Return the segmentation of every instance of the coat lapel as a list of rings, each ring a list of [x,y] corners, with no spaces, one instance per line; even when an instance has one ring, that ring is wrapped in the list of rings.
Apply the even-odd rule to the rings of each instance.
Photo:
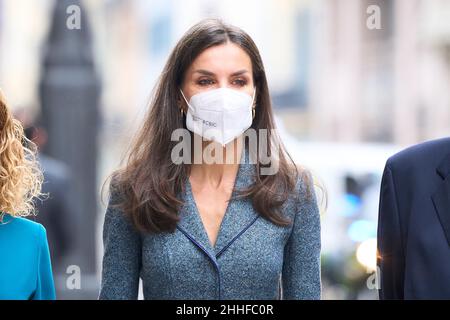
[[[214,249],[217,258],[238,238],[258,219],[259,215],[254,209],[251,200],[247,198],[238,198],[237,190],[241,190],[250,186],[254,182],[255,165],[251,164],[246,161],[246,163],[241,163],[239,169],[236,179],[234,189],[221,224]]]
[[[240,236],[254,223],[259,216],[254,210],[250,199],[243,198],[237,199],[237,190],[245,188],[249,186],[253,183],[253,175],[255,171],[255,165],[250,163],[247,148],[244,148],[243,153],[244,158],[239,165],[234,188],[224,216],[222,220],[216,242],[214,248],[210,242],[196,205],[189,180],[185,182],[184,204],[181,209],[179,222],[177,228],[191,241],[213,260],[217,265],[217,258]]]
[[[212,247],[200,216],[197,209],[190,184],[188,179],[185,186],[184,204],[180,211],[180,220],[178,223],[177,228],[192,242],[200,249],[212,259],[215,264],[216,262],[215,255],[213,247]]]
[[[450,153],[444,159],[438,167],[437,172],[443,180],[441,185],[436,193],[432,197],[433,201],[441,223],[445,233],[449,245],[450,247]]]

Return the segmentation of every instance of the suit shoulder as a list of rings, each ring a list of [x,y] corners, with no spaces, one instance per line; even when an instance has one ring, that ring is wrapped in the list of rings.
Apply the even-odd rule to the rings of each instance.
[[[388,159],[386,164],[389,168],[393,169],[397,169],[406,167],[410,167],[421,166],[425,164],[435,166],[437,165],[436,161],[440,161],[445,155],[450,153],[450,138],[443,138],[441,139],[431,140],[414,145],[407,148],[395,154]]]
[[[314,178],[312,173],[309,169],[302,167],[298,167],[298,177],[296,183],[296,189],[300,195],[305,196],[311,196],[311,192],[313,192],[314,186]]]
[[[315,202],[316,198],[315,187],[313,175],[309,170],[303,167],[297,167],[298,175],[295,184],[294,190],[292,194],[289,198],[285,205],[291,208],[295,208],[294,212],[302,211],[305,206],[309,206],[311,202]]]

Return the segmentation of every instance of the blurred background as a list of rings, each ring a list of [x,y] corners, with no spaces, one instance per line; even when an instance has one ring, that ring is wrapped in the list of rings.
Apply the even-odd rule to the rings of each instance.
[[[99,291],[102,251],[101,234],[105,209],[99,191],[106,178],[119,164],[130,137],[141,120],[153,88],[171,49],[186,30],[202,18],[219,17],[246,30],[256,42],[264,61],[278,125],[289,150],[297,162],[310,168],[328,192],[328,209],[322,214],[322,270],[324,299],[377,299],[375,265],[378,194],[382,171],[387,158],[407,146],[431,139],[450,135],[450,1],[441,0],[146,0],[37,0],[0,0],[0,85],[14,111],[40,149],[40,159],[45,171],[45,191],[50,193],[50,199],[39,204],[39,220],[46,226],[50,242],[58,299],[96,299]],[[78,271],[82,274],[80,284],[73,277]]]

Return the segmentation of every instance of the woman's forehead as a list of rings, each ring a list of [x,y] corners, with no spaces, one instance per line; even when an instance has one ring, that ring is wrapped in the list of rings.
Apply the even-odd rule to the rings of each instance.
[[[242,48],[235,44],[231,43],[226,43],[228,44],[219,45],[208,48],[198,55],[194,60],[189,70],[192,73],[200,71],[198,70],[208,71],[217,75],[226,73],[229,74],[244,70],[251,72],[252,64],[249,56]]]

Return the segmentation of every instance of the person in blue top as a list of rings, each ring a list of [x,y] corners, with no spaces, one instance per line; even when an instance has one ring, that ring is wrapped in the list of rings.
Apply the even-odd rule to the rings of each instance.
[[[32,142],[25,139],[23,129],[20,123],[12,117],[5,100],[0,89],[0,299],[14,300],[19,299],[52,300],[56,299],[50,256],[45,227],[24,217],[34,214],[33,200],[41,196],[42,174],[35,157],[36,148]],[[26,146],[22,145],[23,140],[27,142]]]
[[[0,227],[0,252],[1,256],[0,261],[0,299],[20,299],[51,300],[55,299],[55,293],[50,258],[45,229],[42,225],[21,217],[15,217],[9,214],[4,214]]]

